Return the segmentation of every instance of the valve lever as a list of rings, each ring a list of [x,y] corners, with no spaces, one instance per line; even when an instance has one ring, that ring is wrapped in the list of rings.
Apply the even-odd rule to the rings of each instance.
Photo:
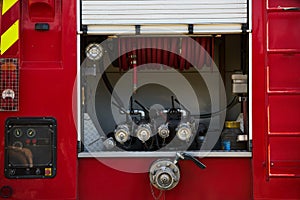
[[[189,160],[193,161],[196,165],[202,169],[205,169],[206,167],[206,165],[205,165],[193,156],[187,153],[181,152],[177,152],[176,155],[176,157],[174,161],[175,165],[177,163],[179,159],[184,160]]]

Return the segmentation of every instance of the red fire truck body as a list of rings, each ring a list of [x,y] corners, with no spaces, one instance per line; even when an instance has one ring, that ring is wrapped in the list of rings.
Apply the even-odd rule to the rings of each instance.
[[[300,105],[300,42],[299,38],[300,22],[300,0],[231,0],[230,6],[242,4],[246,10],[246,21],[237,32],[225,29],[226,25],[220,24],[221,30],[211,29],[201,32],[203,25],[198,29],[195,23],[185,23],[188,32],[176,34],[171,31],[147,34],[142,19],[138,18],[136,23],[132,23],[133,33],[120,33],[129,24],[104,24],[103,20],[112,10],[98,12],[96,8],[91,15],[96,17],[99,22],[90,24],[87,14],[89,6],[106,6],[111,1],[39,0],[1,0],[0,5],[1,10],[0,23],[1,38],[0,117],[0,199],[191,199],[300,199]],[[200,156],[193,150],[168,151],[157,152],[153,150],[137,149],[119,152],[88,149],[86,125],[88,109],[96,107],[96,120],[110,124],[101,115],[108,105],[99,94],[105,86],[93,86],[93,79],[85,78],[85,74],[98,74],[99,69],[91,69],[84,65],[89,44],[100,43],[107,39],[111,42],[117,39],[117,67],[108,68],[108,78],[127,72],[122,61],[121,46],[121,39],[149,37],[152,42],[163,38],[162,41],[173,41],[165,38],[172,38],[188,36],[203,46],[203,42],[209,42],[211,49],[204,47],[218,64],[222,77],[226,77],[226,67],[231,64],[231,60],[237,51],[241,56],[233,65],[244,63],[248,77],[246,94],[240,95],[240,99],[247,98],[248,122],[247,148],[235,151],[224,151],[224,147],[216,147],[204,156]],[[163,167],[150,164],[159,159],[172,162]],[[202,170],[190,160],[195,158],[207,167]],[[107,140],[98,136],[93,138],[91,144],[101,141],[106,145]],[[189,0],[190,5],[201,8],[201,1]],[[137,78],[132,81],[134,85],[140,83],[143,75],[137,73]],[[227,3],[223,0],[211,0],[213,6]],[[140,56],[132,47],[125,54]],[[114,139],[111,144],[120,146],[125,144]],[[180,1],[168,0],[170,8]],[[134,59],[130,64],[139,65],[139,60],[129,56]],[[165,23],[159,22],[153,25],[169,25],[167,18]],[[151,166],[156,168],[152,174],[147,171]],[[173,189],[164,184],[171,180]],[[176,170],[176,165],[180,171],[180,181]],[[163,1],[156,1],[158,9]],[[186,16],[177,8],[178,15]],[[123,1],[129,3],[148,1]],[[138,13],[138,9],[126,11]],[[96,92],[85,94],[94,88]],[[207,5],[209,1],[203,0],[202,4]],[[242,102],[237,109],[243,110]],[[144,49],[155,49],[151,45]],[[144,113],[136,109],[139,116]],[[102,54],[107,54],[108,50],[103,50]],[[162,170],[162,178],[157,175]],[[18,160],[15,155],[24,157]],[[164,177],[165,173],[174,175]],[[227,116],[226,121],[233,119]],[[152,88],[149,95],[154,94]],[[120,4],[122,1],[112,1]],[[236,13],[236,18],[242,17]],[[228,84],[231,89],[231,79]],[[133,114],[134,109],[127,114]],[[169,172],[170,164],[173,168]],[[128,66],[132,69],[137,66]],[[185,115],[181,109],[180,114]]]

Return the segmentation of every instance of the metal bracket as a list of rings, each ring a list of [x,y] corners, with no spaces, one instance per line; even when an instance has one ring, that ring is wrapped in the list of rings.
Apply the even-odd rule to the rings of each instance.
[[[135,25],[135,33],[136,35],[140,35],[141,33],[141,25]]]
[[[193,34],[194,30],[194,25],[192,24],[188,24],[188,34]]]
[[[88,30],[88,26],[86,25],[82,25],[82,29],[83,35],[87,35]]]

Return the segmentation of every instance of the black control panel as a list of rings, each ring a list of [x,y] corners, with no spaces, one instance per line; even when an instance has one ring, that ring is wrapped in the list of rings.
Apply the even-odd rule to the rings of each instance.
[[[6,120],[5,135],[5,176],[8,178],[51,178],[55,176],[56,172],[56,144],[57,124],[55,119],[48,117],[34,118],[9,118]]]

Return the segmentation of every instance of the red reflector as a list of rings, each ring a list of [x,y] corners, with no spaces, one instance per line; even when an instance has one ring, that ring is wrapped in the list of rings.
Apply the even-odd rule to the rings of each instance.
[[[2,188],[1,186],[0,193],[0,197],[5,198],[10,198],[12,195],[13,191],[11,187],[9,186],[3,186]]]

